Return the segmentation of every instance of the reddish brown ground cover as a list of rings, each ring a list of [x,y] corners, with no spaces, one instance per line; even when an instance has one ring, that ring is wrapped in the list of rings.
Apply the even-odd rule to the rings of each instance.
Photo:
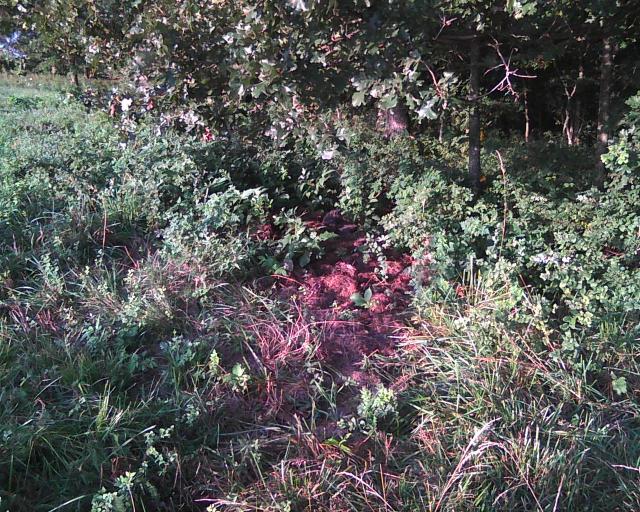
[[[340,372],[357,380],[367,380],[359,369],[363,357],[377,352],[385,354],[390,353],[407,332],[407,308],[410,296],[412,258],[408,255],[387,251],[384,256],[385,274],[380,273],[381,262],[359,250],[365,242],[365,235],[357,226],[346,221],[336,211],[323,215],[317,214],[306,220],[314,229],[334,231],[336,237],[325,242],[325,253],[322,258],[311,263],[306,268],[296,270],[291,278],[280,279],[280,293],[283,298],[296,299],[311,320],[322,326],[322,338],[319,352],[322,358]],[[364,306],[357,306],[351,298],[356,293],[364,294],[368,288],[372,293],[370,301]]]

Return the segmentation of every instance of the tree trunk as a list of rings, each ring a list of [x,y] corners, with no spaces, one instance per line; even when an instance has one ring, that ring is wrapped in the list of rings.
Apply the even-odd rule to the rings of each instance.
[[[563,132],[566,137],[568,146],[578,145],[580,140],[581,127],[581,100],[584,78],[584,68],[580,64],[578,76],[571,90],[565,84],[565,94],[567,99],[563,127]]]
[[[381,109],[378,113],[378,129],[382,130],[385,136],[389,138],[399,135],[406,134],[408,130],[408,117],[407,112],[403,105],[398,105],[389,109]]]
[[[566,102],[564,110],[563,119],[563,134],[566,138],[567,144],[572,147],[574,138],[573,132],[573,128],[576,122],[573,119],[573,99],[576,92],[576,86],[575,83],[573,89],[570,90],[566,84],[565,89]]]
[[[530,118],[529,113],[528,90],[525,84],[524,91],[524,112],[525,124],[524,135],[525,143],[528,143],[530,138]]]
[[[470,43],[470,82],[469,99],[470,103],[469,120],[469,147],[468,160],[469,178],[471,186],[476,194],[479,194],[481,183],[481,166],[480,157],[481,145],[480,114],[479,98],[480,94],[479,59],[480,50],[477,38],[473,38]]]
[[[596,178],[599,184],[603,182],[606,170],[601,158],[606,151],[609,138],[610,106],[611,84],[613,65],[613,45],[610,37],[604,37],[601,56],[601,70],[598,112],[597,133],[596,149],[595,153],[596,161]]]
[[[571,100],[569,97],[564,113],[563,128],[563,132],[566,138],[566,141],[569,146],[573,146],[573,131],[572,133],[573,126],[571,110]]]
[[[578,78],[576,84],[576,90],[573,104],[572,121],[572,145],[579,145],[581,141],[581,137],[583,125],[582,120],[582,99],[584,87],[584,68],[582,64],[580,64]]]

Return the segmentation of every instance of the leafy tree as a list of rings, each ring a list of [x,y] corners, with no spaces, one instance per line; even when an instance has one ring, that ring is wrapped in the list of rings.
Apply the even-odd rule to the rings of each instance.
[[[469,143],[468,162],[469,184],[477,193],[480,189],[481,131],[490,122],[498,124],[499,111],[511,115],[524,108],[524,133],[560,128],[569,145],[587,141],[587,127],[594,126],[599,173],[603,174],[600,157],[606,148],[611,118],[610,100],[615,91],[615,49],[636,47],[635,30],[640,9],[631,1],[590,0],[579,4],[565,0],[541,3],[537,0],[409,0],[398,2],[390,0],[290,0],[186,1],[32,0],[19,3],[5,1],[4,12],[23,27],[34,30],[40,44],[59,59],[61,66],[72,71],[75,84],[81,71],[89,75],[126,66],[138,90],[149,99],[152,95],[164,111],[177,110],[180,123],[206,125],[210,129],[271,138],[280,146],[295,138],[314,144],[323,155],[331,155],[344,133],[338,131],[338,121],[357,113],[371,113],[387,137],[433,128],[438,117],[440,139],[448,118],[464,112]]]
[[[28,33],[32,53],[41,54],[43,59],[51,57],[55,67],[62,70],[71,72],[74,85],[79,85],[79,74],[84,73],[88,76],[94,76],[99,70],[117,66],[122,63],[126,54],[126,50],[123,45],[131,23],[142,6],[142,2],[138,0],[119,2],[112,0],[98,0],[90,2],[83,0],[27,0],[16,4],[10,13],[10,25],[16,27],[20,27]]]

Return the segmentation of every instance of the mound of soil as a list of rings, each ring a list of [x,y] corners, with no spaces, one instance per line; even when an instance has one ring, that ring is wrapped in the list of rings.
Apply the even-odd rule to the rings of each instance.
[[[280,280],[279,294],[284,298],[293,298],[303,305],[309,316],[321,326],[320,356],[340,373],[357,381],[368,380],[359,368],[363,358],[374,353],[388,354],[407,333],[407,307],[409,303],[411,286],[410,268],[413,262],[410,256],[389,251],[384,254],[384,261],[379,261],[362,250],[365,240],[365,233],[356,225],[349,222],[334,210],[324,215],[316,214],[305,220],[310,227],[335,233],[335,237],[325,242],[325,256],[303,269],[296,269],[292,277]],[[357,293],[364,297],[367,290],[371,290],[371,298],[366,304],[358,306],[351,297]]]

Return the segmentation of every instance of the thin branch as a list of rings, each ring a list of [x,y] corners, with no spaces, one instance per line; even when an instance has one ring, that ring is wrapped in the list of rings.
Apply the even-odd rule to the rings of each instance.
[[[425,64],[426,67],[428,71],[431,76],[436,92],[437,97],[443,98],[444,94],[434,73],[430,67],[428,66],[430,65]]]
[[[437,40],[441,34],[444,29],[452,25],[457,19],[458,18],[451,18],[447,19],[446,16],[442,16],[441,19],[441,26],[437,34],[434,38],[434,40]]]
[[[500,60],[500,63],[486,71],[485,75],[498,69],[504,69],[504,77],[492,88],[488,94],[490,94],[496,91],[505,92],[517,98],[519,97],[519,93],[515,90],[511,81],[513,77],[528,79],[536,78],[538,76],[522,74],[518,68],[512,68],[511,60],[515,50],[512,49],[507,59],[501,51],[499,42],[493,37],[493,44],[489,44],[495,51]]]

